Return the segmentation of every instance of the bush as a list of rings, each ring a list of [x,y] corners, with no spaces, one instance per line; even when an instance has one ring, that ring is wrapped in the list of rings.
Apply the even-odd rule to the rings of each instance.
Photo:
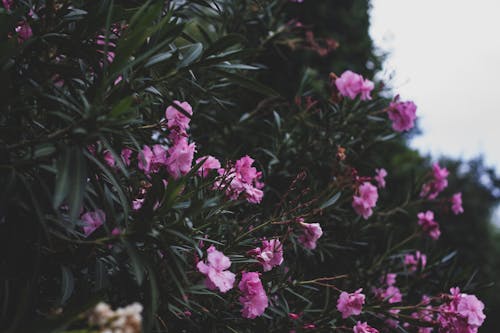
[[[2,254],[2,329],[8,332],[119,332],[182,331],[234,332],[303,330],[373,332],[380,330],[429,332],[433,327],[443,332],[476,331],[484,319],[480,300],[453,287],[462,284],[466,293],[474,288],[465,275],[449,275],[453,254],[430,254],[441,233],[437,221],[451,206],[451,197],[438,196],[447,186],[448,171],[435,163],[433,169],[395,183],[390,177],[399,170],[388,170],[386,185],[380,157],[373,154],[401,142],[401,133],[413,127],[415,104],[382,98],[384,87],[344,68],[336,74],[322,71],[339,46],[336,40],[316,37],[310,28],[288,18],[299,5],[283,1],[150,1],[142,5],[133,1],[4,2],[1,25],[2,68],[2,149],[6,158],[2,163],[1,238]],[[301,55],[324,62],[315,69],[301,65]],[[456,195],[451,209],[459,214],[461,202]],[[293,75],[283,76],[287,68]]]

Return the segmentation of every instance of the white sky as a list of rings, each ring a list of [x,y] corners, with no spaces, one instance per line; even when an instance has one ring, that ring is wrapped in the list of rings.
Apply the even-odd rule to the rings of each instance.
[[[395,92],[399,93],[403,99],[411,99],[418,105],[417,113],[423,134],[413,140],[412,145],[425,153],[430,152],[435,157],[442,155],[457,157],[473,157],[483,154],[488,165],[495,165],[500,172],[500,0],[372,0],[371,25],[371,34],[377,46],[390,53],[381,77],[390,80]]]

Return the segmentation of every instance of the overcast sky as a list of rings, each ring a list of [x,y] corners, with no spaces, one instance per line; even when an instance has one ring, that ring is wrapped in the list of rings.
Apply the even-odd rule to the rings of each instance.
[[[483,153],[488,165],[495,165],[500,172],[500,0],[372,0],[371,25],[371,34],[377,46],[390,52],[390,56],[385,65],[383,76],[387,80],[393,73],[392,85],[402,98],[414,100],[418,107],[419,125],[424,133],[412,142],[412,146],[437,157],[441,154],[457,157],[473,157]]]

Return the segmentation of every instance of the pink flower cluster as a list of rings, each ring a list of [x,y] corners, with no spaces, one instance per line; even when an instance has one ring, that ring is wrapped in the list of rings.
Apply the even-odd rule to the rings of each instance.
[[[123,148],[120,155],[122,161],[126,166],[130,166],[132,153],[132,150],[128,148]],[[105,161],[110,167],[115,168],[117,167],[116,162],[111,152],[107,151],[105,152],[104,153],[104,159]]]
[[[392,128],[396,131],[400,132],[407,131],[414,127],[414,122],[416,118],[416,105],[411,101],[404,101],[406,102],[399,101],[399,95],[397,95],[391,103],[388,109],[388,116],[392,123]]]
[[[427,262],[427,258],[425,254],[423,254],[419,251],[416,251],[415,254],[409,254],[405,255],[404,259],[404,263],[406,267],[409,272],[415,272],[419,268],[423,270],[425,267]]]
[[[216,250],[214,246],[210,246],[207,250],[207,263],[201,261],[197,263],[197,268],[202,274],[206,275],[205,284],[208,289],[213,290],[217,288],[223,293],[224,293],[232,289],[235,281],[235,274],[229,271],[228,270],[231,265],[230,259],[221,252]]]
[[[29,39],[33,34],[31,27],[26,21],[22,21],[15,29],[16,33],[17,33],[19,42],[21,43]]]
[[[33,34],[32,29],[28,22],[25,20],[23,20],[16,26],[15,31],[17,33],[18,43],[22,43],[29,39]],[[2,0],[2,4],[5,9],[6,9],[9,13],[14,5],[14,1],[12,0]],[[33,12],[31,10],[28,15],[32,16]]]
[[[353,196],[352,206],[358,215],[360,215],[366,220],[371,216],[373,212],[372,208],[374,208],[378,199],[378,193],[377,188],[368,182],[366,182],[358,187],[358,195]]]
[[[223,294],[233,288],[235,281],[235,274],[228,270],[231,265],[230,259],[221,252],[216,250],[214,246],[210,246],[207,250],[207,257],[206,262],[200,261],[197,264],[198,271],[206,276],[205,283],[206,287],[211,290],[219,289]],[[263,314],[268,305],[268,299],[259,276],[258,272],[242,272],[242,277],[238,285],[238,287],[242,294],[239,298],[239,300],[243,307],[241,311],[244,318],[253,319]],[[279,244],[272,245],[268,242],[264,246],[278,246]],[[275,260],[275,264],[279,261],[283,262],[281,256],[281,260]]]
[[[236,200],[241,196],[251,203],[260,203],[263,197],[263,193],[262,189],[264,185],[260,180],[262,176],[262,172],[258,172],[256,168],[251,166],[255,160],[247,155],[237,160],[233,167],[226,169],[222,168],[218,169],[219,177],[215,184],[215,188],[220,188],[224,189],[227,196],[232,200]]]
[[[165,167],[170,176],[176,179],[186,174],[191,170],[195,149],[195,143],[189,144],[188,139],[187,130],[189,127],[190,118],[173,106],[169,106],[166,110],[167,127],[170,131],[169,137],[172,142],[172,146],[167,149],[164,146],[157,144],[152,147],[144,146],[142,150],[139,154],[139,169],[143,170],[146,174],[155,173],[159,171],[162,167]],[[188,114],[192,115],[192,107],[186,102],[173,101],[177,106],[182,109]]]
[[[462,193],[460,192],[454,194],[451,199],[452,207],[451,207],[454,214],[457,215],[458,215],[464,212],[464,210],[462,206]]]
[[[175,142],[181,137],[187,137],[187,131],[190,126],[190,122],[193,111],[191,105],[187,102],[181,102],[176,100],[172,103],[176,105],[168,106],[165,112],[165,116],[167,121],[167,127],[170,131],[170,139]]]
[[[440,239],[439,238],[441,233],[440,231],[439,224],[435,221],[434,220],[434,213],[431,211],[425,211],[427,212],[422,212],[418,213],[418,223],[422,228],[422,229],[428,236],[434,240]]]
[[[450,172],[445,168],[441,168],[438,163],[434,163],[432,167],[433,171],[433,179],[423,185],[421,190],[420,197],[430,199],[434,199],[448,186],[448,182],[447,178]]]
[[[243,272],[241,281],[239,283],[238,287],[242,294],[243,295],[238,298],[243,307],[242,312],[242,316],[245,318],[253,319],[263,314],[265,310],[268,306],[268,298],[266,294],[259,276],[259,273],[255,272]]]
[[[449,297],[450,301],[440,306],[437,319],[441,330],[444,332],[455,332],[476,333],[478,329],[483,323],[486,317],[483,312],[484,308],[484,304],[474,295],[470,295],[460,292],[459,288],[451,288]]]
[[[347,97],[351,99],[355,99],[359,95],[361,95],[361,100],[371,100],[370,92],[374,89],[374,85],[372,81],[365,79],[359,74],[353,72],[347,69],[340,77],[335,80],[335,84],[341,95]]]
[[[365,295],[361,293],[362,289],[358,289],[353,293],[342,292],[339,297],[337,301],[337,308],[339,312],[341,312],[343,319],[347,318],[353,315],[358,315],[361,313],[363,304],[365,303]]]
[[[108,63],[112,63],[114,60],[115,56],[115,52],[109,50],[116,48],[116,44],[114,42],[110,41],[106,41],[106,36],[102,35],[98,35],[96,39],[96,44],[100,46],[103,46],[108,49],[106,52],[106,58],[108,62]],[[104,50],[98,50],[98,53],[103,54],[104,54]],[[105,64],[101,63],[101,67],[105,66],[103,65]]]
[[[434,328],[428,327],[433,325],[433,319],[434,313],[433,308],[430,304],[431,300],[427,295],[423,295],[419,306],[424,307],[415,312],[410,315],[422,323],[429,323],[430,326],[420,326],[418,329],[418,333],[432,333]]]
[[[145,145],[138,155],[138,167],[148,176],[153,173],[157,173],[164,168],[172,178],[176,179],[189,173],[192,168],[192,164],[196,147],[195,143],[188,143],[189,136],[187,132],[190,126],[190,117],[193,113],[191,105],[186,102],[174,101],[174,105],[167,107],[165,112],[166,126],[169,131],[168,137],[171,143],[170,148],[160,144],[149,146]],[[211,170],[216,170],[218,175],[214,185],[214,189],[222,188],[231,200],[235,200],[241,197],[252,203],[260,203],[263,197],[262,189],[264,185],[261,181],[262,172],[258,172],[252,165],[254,161],[251,157],[245,156],[236,161],[232,167],[226,169],[221,167],[219,160],[213,156],[207,155],[197,159],[196,164],[202,163],[197,172],[201,177],[205,178],[209,176]],[[131,150],[124,150],[121,157],[128,166],[130,162]],[[134,210],[140,209],[144,199],[136,199],[133,203]],[[115,163],[110,153],[104,156],[108,164],[114,167]]]
[[[402,296],[401,292],[399,288],[395,286],[396,282],[396,274],[390,273],[385,276],[384,282],[385,286],[384,288],[373,288],[373,291],[376,297],[383,301],[390,303],[388,304],[398,303],[402,301]]]
[[[479,328],[483,323],[486,317],[483,312],[484,308],[484,304],[474,295],[470,295],[460,292],[460,288],[451,288],[450,293],[442,296],[443,303],[438,306],[431,306],[429,297],[423,296],[421,304],[427,306],[411,315],[413,317],[425,323],[429,323],[429,326],[436,324],[439,328],[439,332],[462,333],[477,333]],[[427,333],[433,332],[431,327],[422,327],[418,332]]]
[[[381,169],[375,169],[376,174],[374,177],[375,181],[376,181],[379,188],[385,188],[386,184],[385,178],[388,174],[386,170],[383,168],[379,168]]]
[[[363,322],[358,321],[356,325],[353,328],[353,333],[378,333],[380,332],[376,329],[370,326],[365,322],[361,323]]]
[[[317,240],[322,236],[323,232],[319,223],[304,223],[302,218],[299,219],[299,223],[302,228],[302,234],[298,238],[299,243],[303,246],[308,249],[315,249],[317,245]]]
[[[252,250],[251,253],[254,254],[259,261],[262,265],[264,271],[270,271],[273,267],[281,265],[283,261],[283,247],[279,239],[273,239],[269,240],[262,240],[262,248],[258,247]]]

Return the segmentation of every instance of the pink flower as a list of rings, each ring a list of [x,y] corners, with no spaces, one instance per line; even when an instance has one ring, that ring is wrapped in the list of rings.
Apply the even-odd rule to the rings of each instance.
[[[476,327],[480,327],[483,323],[486,317],[483,312],[484,308],[484,304],[474,295],[460,294],[460,296],[457,307],[457,313],[463,317],[467,319],[468,326]]]
[[[370,326],[365,322],[361,323],[363,322],[358,321],[356,325],[353,328],[353,333],[378,333],[380,332],[376,329]]]
[[[447,187],[448,183],[447,178],[450,172],[445,168],[441,168],[438,163],[434,163],[432,167],[433,169],[433,180],[428,182],[423,185],[421,190],[420,197],[426,197],[431,200],[436,198],[438,195],[440,193]]]
[[[399,288],[396,287],[391,285],[381,294],[381,297],[386,301],[391,304],[393,303],[397,303],[402,301],[402,295]]]
[[[376,174],[374,177],[377,183],[379,188],[385,188],[386,185],[385,178],[387,175],[387,171],[383,168],[379,169],[375,169]]]
[[[15,29],[15,30],[18,35],[19,42],[21,43],[29,39],[33,34],[32,30],[29,24],[26,21],[22,21]]]
[[[300,318],[300,315],[295,313],[288,313],[288,317],[293,320],[296,320]]]
[[[128,148],[123,148],[121,152],[121,157],[123,161],[126,166],[130,166],[130,159],[132,154],[132,150]]]
[[[426,265],[427,259],[426,255],[421,253],[420,251],[416,251],[415,255],[411,254],[407,254],[404,258],[404,264],[406,265],[409,272],[413,272],[416,271],[420,264],[421,269],[424,269]]]
[[[11,7],[13,6],[13,2],[15,1],[11,0],[2,0],[3,5],[6,10],[9,11],[10,11]]]
[[[396,282],[397,274],[393,273],[388,273],[386,276],[385,283],[389,286],[391,286],[395,284]]]
[[[191,170],[192,162],[195,150],[195,143],[188,144],[187,138],[183,137],[178,140],[173,146],[168,149],[168,157],[166,161],[167,171],[172,177],[176,179],[183,175],[187,174]]]
[[[359,194],[358,196],[353,196],[353,200],[352,205],[355,210],[357,214],[361,215],[364,219],[368,219],[373,213],[372,208],[376,206],[376,203],[378,199],[378,193],[377,188],[368,182],[366,182],[359,186],[358,190]]]
[[[144,199],[134,199],[132,202],[132,208],[134,211],[138,211],[143,205],[144,201]]]
[[[367,79],[363,79],[361,75],[353,72],[347,69],[340,77],[335,80],[335,84],[341,95],[347,97],[351,99],[355,99],[358,94],[361,94],[361,100],[371,100],[370,92],[374,89],[374,83]]]
[[[308,249],[315,249],[317,245],[316,242],[323,234],[322,229],[319,223],[309,223],[299,222],[302,227],[302,234],[298,238],[299,243],[303,246]]]
[[[196,160],[196,164],[198,164],[202,161],[205,160],[198,170],[198,173],[201,177],[206,178],[211,170],[218,170],[221,166],[219,160],[212,156],[208,155],[209,156],[204,156],[199,158]]]
[[[460,214],[464,212],[462,205],[462,194],[460,191],[459,193],[455,193],[452,197],[451,201],[452,203],[452,210],[455,215],[456,215]]]
[[[124,148],[121,152],[121,158],[124,164],[128,166],[130,165],[130,159],[132,152],[133,151],[128,148]],[[115,160],[113,156],[110,151],[105,151],[104,154],[104,159],[107,165],[108,165],[113,168],[116,168],[116,164]]]
[[[263,314],[268,305],[268,298],[266,294],[261,281],[257,272],[242,272],[242,278],[238,285],[239,289],[242,293],[242,296],[239,297],[239,301],[243,306],[242,312],[242,316],[245,318],[253,319]]]
[[[147,174],[151,173],[155,173],[159,171],[160,167],[165,165],[167,160],[166,155],[167,152],[163,146],[157,144],[153,146],[153,149],[145,145],[141,151],[138,156],[138,167],[142,170]]]
[[[449,174],[449,171],[445,168],[441,168],[438,163],[434,163],[432,167],[433,171],[434,180],[436,184],[435,185],[435,186],[438,191],[442,191],[447,187],[448,183],[447,178]]]
[[[261,202],[263,197],[263,191],[256,187],[252,185],[248,184],[244,184],[243,186],[245,195],[248,202],[253,204],[257,204]]]
[[[250,157],[250,156],[247,155],[243,157],[236,161],[235,165],[235,169],[236,173],[240,176],[243,181],[247,183],[252,183],[255,179],[260,177],[261,173],[256,171],[258,170],[254,167],[252,167],[252,165],[255,160]]]
[[[426,211],[425,213],[421,212],[417,215],[419,220],[418,219],[418,224],[421,226],[423,231],[429,235],[429,237],[433,239],[433,240],[437,240],[440,236],[441,232],[440,233],[439,225],[438,223],[434,221],[434,213],[431,211]]]
[[[407,131],[414,127],[414,122],[416,118],[416,105],[411,101],[399,102],[399,95],[397,95],[391,103],[388,110],[388,114],[389,118],[392,122],[392,128],[396,131],[400,132]]]
[[[342,318],[344,319],[350,316],[354,315],[358,315],[361,313],[363,304],[365,303],[365,295],[361,293],[362,289],[358,289],[353,293],[342,292],[339,297],[337,304],[337,308],[342,314]]]
[[[176,107],[172,106],[167,107],[165,112],[165,116],[167,120],[167,125],[169,130],[174,131],[180,134],[185,134],[185,133],[189,127],[190,119],[186,114],[192,115],[193,113],[191,105],[187,102],[181,102],[176,100],[173,103],[186,112],[179,111]]]
[[[104,224],[104,223],[106,219],[104,211],[103,211],[99,209],[97,210],[84,213],[81,217],[81,219],[84,223],[83,230],[86,237],[90,236],[94,231]]]
[[[223,293],[224,293],[233,288],[235,280],[235,274],[227,270],[231,265],[230,259],[221,252],[216,250],[214,246],[210,246],[207,250],[207,264],[202,261],[197,263],[197,270],[206,275],[205,285],[209,289],[213,290],[217,288]]]
[[[220,188],[225,189],[226,195],[232,200],[237,200],[242,194],[248,202],[256,204],[256,203],[260,203],[263,197],[263,193],[262,189],[264,185],[260,180],[263,172],[257,172],[257,168],[250,166],[253,164],[254,160],[247,155],[241,158],[236,162],[234,167],[227,170],[222,168],[218,170],[220,178],[214,183],[214,188]]]
[[[274,266],[278,266],[282,264],[283,260],[283,248],[281,242],[277,239],[273,239],[269,240],[262,240],[262,248],[255,248],[252,252],[257,254],[257,258],[263,266],[263,271],[270,271]]]
[[[114,167],[115,165],[115,161],[111,152],[107,151],[104,154],[104,159],[107,165],[111,167]]]

